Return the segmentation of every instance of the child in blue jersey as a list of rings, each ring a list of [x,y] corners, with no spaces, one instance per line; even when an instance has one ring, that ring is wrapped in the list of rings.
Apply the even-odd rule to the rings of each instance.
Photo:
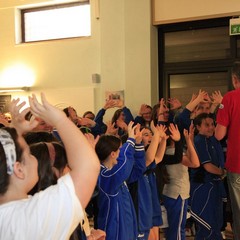
[[[149,159],[155,158],[152,153],[156,153],[158,147],[161,134],[164,134],[164,126],[156,128],[152,122],[152,126],[154,134],[154,140],[152,140],[152,134],[150,134],[152,145],[149,149],[150,149],[151,153],[147,153],[147,160],[145,155],[144,144],[149,145],[148,137],[151,130],[148,128],[142,128],[142,144],[136,144],[135,151],[135,165],[131,175],[127,182],[130,190],[131,195],[133,199],[137,217],[138,231],[138,240],[148,240],[150,230],[153,226],[153,217],[157,212],[153,207],[153,199],[157,198],[157,193],[153,198],[152,188],[152,184],[149,179],[149,176],[153,173],[152,169],[148,170],[146,165],[149,165],[151,160]],[[162,221],[161,216],[160,205],[159,208],[160,224]],[[154,176],[152,180],[155,180]],[[137,138],[135,142],[137,143]],[[144,151],[139,150],[143,149]]]
[[[146,170],[145,174],[148,180],[150,188],[150,193],[151,203],[148,207],[149,211],[149,216],[151,216],[151,223],[152,227],[151,227],[149,235],[149,239],[159,240],[159,226],[162,225],[162,218],[159,194],[157,187],[156,175],[155,174],[155,169],[158,163],[162,161],[166,146],[166,141],[167,137],[165,133],[166,127],[162,125],[158,126],[154,126],[153,120],[151,123],[151,129],[147,128],[144,128],[143,135],[143,143],[145,147],[146,153]]]
[[[121,140],[115,136],[109,135],[102,135],[96,145],[95,149],[101,163],[101,169],[98,181],[98,187],[99,191],[98,200],[98,206],[99,210],[98,217],[98,228],[106,231],[106,240],[133,240],[137,238],[137,228],[136,215],[131,196],[128,189],[126,182],[132,171],[134,163],[135,143],[136,135],[135,130],[138,126],[134,126],[132,121],[128,126],[128,140],[121,147]]]
[[[213,119],[208,113],[202,113],[196,117],[194,121],[198,134],[195,136],[194,141],[195,147],[201,164],[199,168],[191,169],[190,175],[191,183],[191,213],[197,224],[197,232],[195,238],[197,240],[206,239],[222,240],[221,230],[223,219],[222,211],[223,197],[226,197],[222,179],[225,175],[226,171],[223,169],[224,159],[223,152],[219,141],[213,136],[215,128]]]

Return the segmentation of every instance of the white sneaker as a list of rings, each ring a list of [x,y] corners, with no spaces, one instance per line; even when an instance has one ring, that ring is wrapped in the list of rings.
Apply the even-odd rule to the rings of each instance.
[[[223,239],[226,239],[225,231],[222,231],[221,234]]]

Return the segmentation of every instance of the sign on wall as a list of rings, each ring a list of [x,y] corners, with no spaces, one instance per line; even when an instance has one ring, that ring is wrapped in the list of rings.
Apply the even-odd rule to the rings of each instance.
[[[230,19],[229,24],[230,22],[229,27],[229,34],[232,35],[240,35],[240,18],[233,18],[235,19]]]

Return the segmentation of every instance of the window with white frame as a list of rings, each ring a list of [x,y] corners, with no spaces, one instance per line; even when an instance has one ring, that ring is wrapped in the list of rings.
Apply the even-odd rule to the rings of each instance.
[[[21,9],[22,31],[22,42],[29,42],[59,39],[91,36],[91,20],[90,5],[89,1],[81,1],[72,3],[49,6],[35,8]]]

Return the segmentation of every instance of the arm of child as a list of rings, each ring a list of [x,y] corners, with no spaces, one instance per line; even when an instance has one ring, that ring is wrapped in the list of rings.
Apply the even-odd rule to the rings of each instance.
[[[183,156],[182,160],[182,164],[188,167],[195,168],[199,167],[200,166],[200,162],[198,156],[194,147],[193,140],[194,131],[193,124],[191,124],[189,131],[189,133],[185,128],[184,131],[184,136],[186,141],[187,149],[186,155]]]
[[[76,194],[80,201],[83,208],[85,208],[91,197],[94,189],[96,185],[97,178],[99,173],[100,166],[99,161],[96,154],[94,150],[87,140],[81,132],[74,124],[74,123],[67,118],[64,112],[50,104],[47,100],[44,94],[41,94],[41,104],[37,99],[35,95],[29,98],[30,107],[31,111],[35,117],[39,117],[56,128],[60,135],[66,150],[68,161],[69,166],[71,170],[70,172],[74,185]]]
[[[156,152],[158,147],[159,141],[160,135],[159,137],[159,132],[155,126],[154,125],[153,120],[150,125],[151,127],[151,129],[153,133],[152,139],[150,144],[147,150],[146,151],[146,166],[148,166],[155,160]]]

